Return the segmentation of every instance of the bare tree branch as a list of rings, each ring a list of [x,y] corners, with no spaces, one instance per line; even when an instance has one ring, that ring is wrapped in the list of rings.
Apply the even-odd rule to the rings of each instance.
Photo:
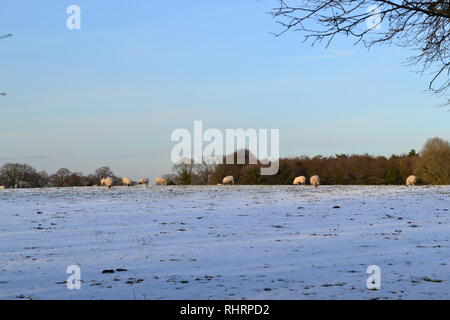
[[[279,0],[280,5],[271,12],[272,15],[283,28],[276,36],[280,35],[290,30],[304,32],[304,41],[311,40],[313,45],[323,40],[327,48],[337,35],[343,35],[355,38],[355,44],[361,42],[368,48],[381,43],[393,44],[411,49],[415,52],[407,61],[411,66],[421,65],[419,72],[431,74],[432,78],[427,88],[433,93],[441,96],[445,94],[450,85],[450,0],[417,1],[391,0]],[[299,4],[293,6],[292,1]]]

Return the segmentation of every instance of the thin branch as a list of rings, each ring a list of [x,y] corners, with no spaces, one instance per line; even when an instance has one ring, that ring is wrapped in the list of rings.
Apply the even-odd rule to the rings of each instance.
[[[304,41],[311,40],[312,45],[324,41],[327,48],[337,35],[342,35],[355,38],[355,44],[361,42],[368,48],[383,43],[392,44],[411,49],[417,53],[408,59],[409,64],[416,66],[422,65],[421,75],[430,70],[432,77],[428,87],[431,92],[438,95],[444,95],[450,86],[450,0],[417,1],[399,0],[302,0],[295,6],[290,5],[288,0],[279,0],[280,6],[272,11],[272,15],[283,28],[276,36],[280,35],[290,30],[304,32]],[[376,22],[372,27],[368,23],[370,18]],[[383,30],[378,30],[373,27],[383,25]]]

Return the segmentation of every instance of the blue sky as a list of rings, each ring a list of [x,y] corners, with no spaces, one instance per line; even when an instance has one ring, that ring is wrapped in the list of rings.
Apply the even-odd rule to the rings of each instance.
[[[411,68],[402,64],[412,52],[400,48],[384,46],[367,50],[361,46],[353,46],[353,39],[338,38],[328,49],[303,43],[301,33],[289,33],[277,38],[269,33],[281,30],[267,12],[278,3],[274,0],[239,0],[157,1],[147,0],[113,1],[99,0],[49,1],[16,1],[3,4],[0,14],[0,34],[12,33],[13,37],[0,41],[0,90],[9,95],[0,97],[0,164],[9,161],[29,163],[37,168],[53,172],[63,166],[86,174],[103,165],[109,165],[116,174],[136,178],[143,176],[154,177],[170,171],[171,132],[178,128],[193,129],[193,120],[203,120],[205,128],[280,128],[280,151],[282,156],[346,153],[364,153],[388,155],[421,148],[427,138],[437,136],[450,140],[450,112],[436,107],[441,101],[425,92],[429,78],[412,72]],[[71,3],[81,7],[81,30],[67,30],[66,25],[66,9]]]

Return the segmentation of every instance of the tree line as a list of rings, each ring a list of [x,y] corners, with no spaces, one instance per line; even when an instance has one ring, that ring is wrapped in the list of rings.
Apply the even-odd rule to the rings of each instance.
[[[250,164],[249,158],[255,157],[245,149],[245,164],[215,164],[207,161],[202,164],[195,164],[193,160],[183,162],[173,165],[171,173],[163,176],[169,185],[214,185],[222,182],[223,177],[232,175],[236,184],[249,185],[257,184],[266,185],[290,185],[295,177],[302,175],[308,177],[318,174],[321,179],[321,184],[337,185],[400,185],[405,183],[405,178],[412,174],[417,175],[419,184],[450,184],[450,143],[442,138],[433,138],[428,140],[419,154],[415,150],[411,150],[408,154],[394,155],[388,158],[383,156],[338,154],[328,157],[319,155],[312,157],[303,156],[294,158],[280,158],[279,163],[279,170],[277,174],[270,176],[264,176],[260,174],[262,163]],[[111,176],[114,185],[122,185],[122,179],[114,174],[108,166],[99,168],[91,174],[85,175],[79,172],[73,172],[66,168],[62,168],[50,175],[43,171],[39,172],[34,168],[26,164],[12,163],[5,163],[0,169],[0,185],[9,188],[93,186],[99,185],[100,179]],[[234,156],[237,163],[237,151]]]
[[[122,183],[122,179],[116,176],[109,167],[105,166],[97,169],[92,174],[84,175],[79,172],[73,172],[66,168],[61,168],[54,173],[49,175],[47,172],[43,171],[38,172],[35,168],[27,164],[13,163],[6,163],[0,167],[0,186],[3,186],[7,188],[29,188],[52,187],[94,186],[99,184],[101,179],[105,177],[111,177],[115,185],[118,185]]]
[[[280,158],[279,163],[279,170],[277,174],[270,176],[260,175],[261,163],[250,164],[249,158],[255,157],[245,149],[245,164],[196,165],[191,161],[173,165],[173,173],[163,177],[171,184],[220,184],[223,178],[232,175],[236,184],[249,185],[257,184],[268,185],[287,185],[292,184],[294,178],[301,175],[308,177],[319,174],[322,184],[337,185],[399,185],[404,184],[407,177],[412,174],[417,175],[419,184],[450,184],[450,143],[442,138],[433,138],[428,140],[419,154],[415,150],[411,150],[408,154],[394,155],[390,157],[374,156],[368,154],[356,155],[337,154],[329,157],[319,155],[312,157],[304,156],[293,158]],[[234,152],[234,163],[237,163],[237,152]]]

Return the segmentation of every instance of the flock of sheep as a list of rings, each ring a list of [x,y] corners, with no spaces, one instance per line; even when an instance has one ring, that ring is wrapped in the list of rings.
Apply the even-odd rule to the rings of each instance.
[[[112,188],[113,184],[113,179],[109,177],[100,180],[100,182],[101,186],[105,186],[109,188]],[[133,183],[131,179],[125,176],[122,180],[122,185],[125,186],[132,186]],[[138,182],[139,186],[148,186],[149,182],[149,179],[145,178],[141,178]],[[158,185],[167,185],[167,181],[161,178],[156,178],[155,180],[155,184]]]
[[[306,177],[304,176],[298,176],[293,180],[293,184],[296,185],[305,185],[306,183]],[[406,181],[406,185],[409,186],[413,186],[415,185],[417,181],[417,177],[415,175],[411,175],[407,177]],[[319,187],[318,186],[320,183],[320,177],[317,175],[313,175],[310,179],[310,184],[315,187]]]
[[[307,180],[305,176],[297,176],[293,181],[293,185],[305,185]],[[113,179],[109,178],[104,178],[100,180],[101,186],[105,186],[112,189],[113,183]],[[234,176],[227,176],[223,178],[223,182],[217,185],[234,185]],[[313,175],[310,179],[310,184],[314,187],[318,187],[320,183],[320,177],[317,175]],[[410,175],[406,180],[406,185],[411,186],[415,185],[417,181],[417,177],[414,175]],[[167,181],[162,178],[155,178],[155,184],[159,186],[167,185]],[[132,186],[132,181],[127,177],[122,179],[123,186]],[[148,186],[149,180],[146,178],[141,178],[138,183],[141,186]]]
[[[293,185],[305,185],[307,180],[305,176],[297,176],[293,181]],[[313,175],[310,179],[310,184],[314,187],[318,187],[320,183],[320,177],[317,175]],[[411,186],[415,185],[417,181],[417,177],[413,175],[410,175],[406,180],[406,184],[407,186]],[[225,176],[227,177],[223,178],[222,184],[219,183],[218,185],[223,185],[234,184],[234,177],[232,176]]]
[[[234,186],[234,177],[232,176],[227,176],[223,178],[222,184],[219,183],[218,185],[226,185],[233,184]],[[305,185],[306,183],[306,177],[302,176],[298,176],[300,177],[296,177],[293,182],[294,185]],[[317,175],[315,175],[310,178],[310,184],[315,187],[317,187],[320,183],[320,177]]]
[[[113,188],[113,179],[109,177],[103,178],[100,182],[101,186],[105,186],[109,188]],[[293,185],[306,185],[306,176],[297,176],[293,181]],[[230,184],[234,185],[234,176],[227,176],[223,178],[222,183],[217,185],[230,185]],[[313,175],[310,179],[310,184],[314,187],[318,187],[320,183],[320,177],[317,175]],[[417,177],[414,175],[410,175],[406,180],[406,186],[414,186],[417,181]],[[167,181],[162,178],[155,178],[155,184],[159,186],[163,186],[167,185]],[[127,177],[123,177],[122,182],[123,186],[128,186],[126,187],[133,185],[132,180]],[[138,182],[139,186],[148,186],[150,180],[146,178],[141,178]],[[5,189],[5,187],[0,185],[0,189]]]
[[[304,176],[299,176],[295,178],[293,182],[294,185],[305,185],[306,183],[306,177]],[[318,186],[320,183],[320,177],[317,175],[313,175],[310,179],[310,184],[315,187],[319,187]]]
[[[305,185],[306,183],[306,177],[304,176],[298,176],[293,180],[293,184],[296,185]],[[317,175],[313,175],[310,179],[310,184],[315,187],[319,187],[318,186],[320,183],[320,177]],[[411,186],[415,185],[417,181],[417,177],[414,175],[410,175],[406,180],[406,184],[407,186]]]

